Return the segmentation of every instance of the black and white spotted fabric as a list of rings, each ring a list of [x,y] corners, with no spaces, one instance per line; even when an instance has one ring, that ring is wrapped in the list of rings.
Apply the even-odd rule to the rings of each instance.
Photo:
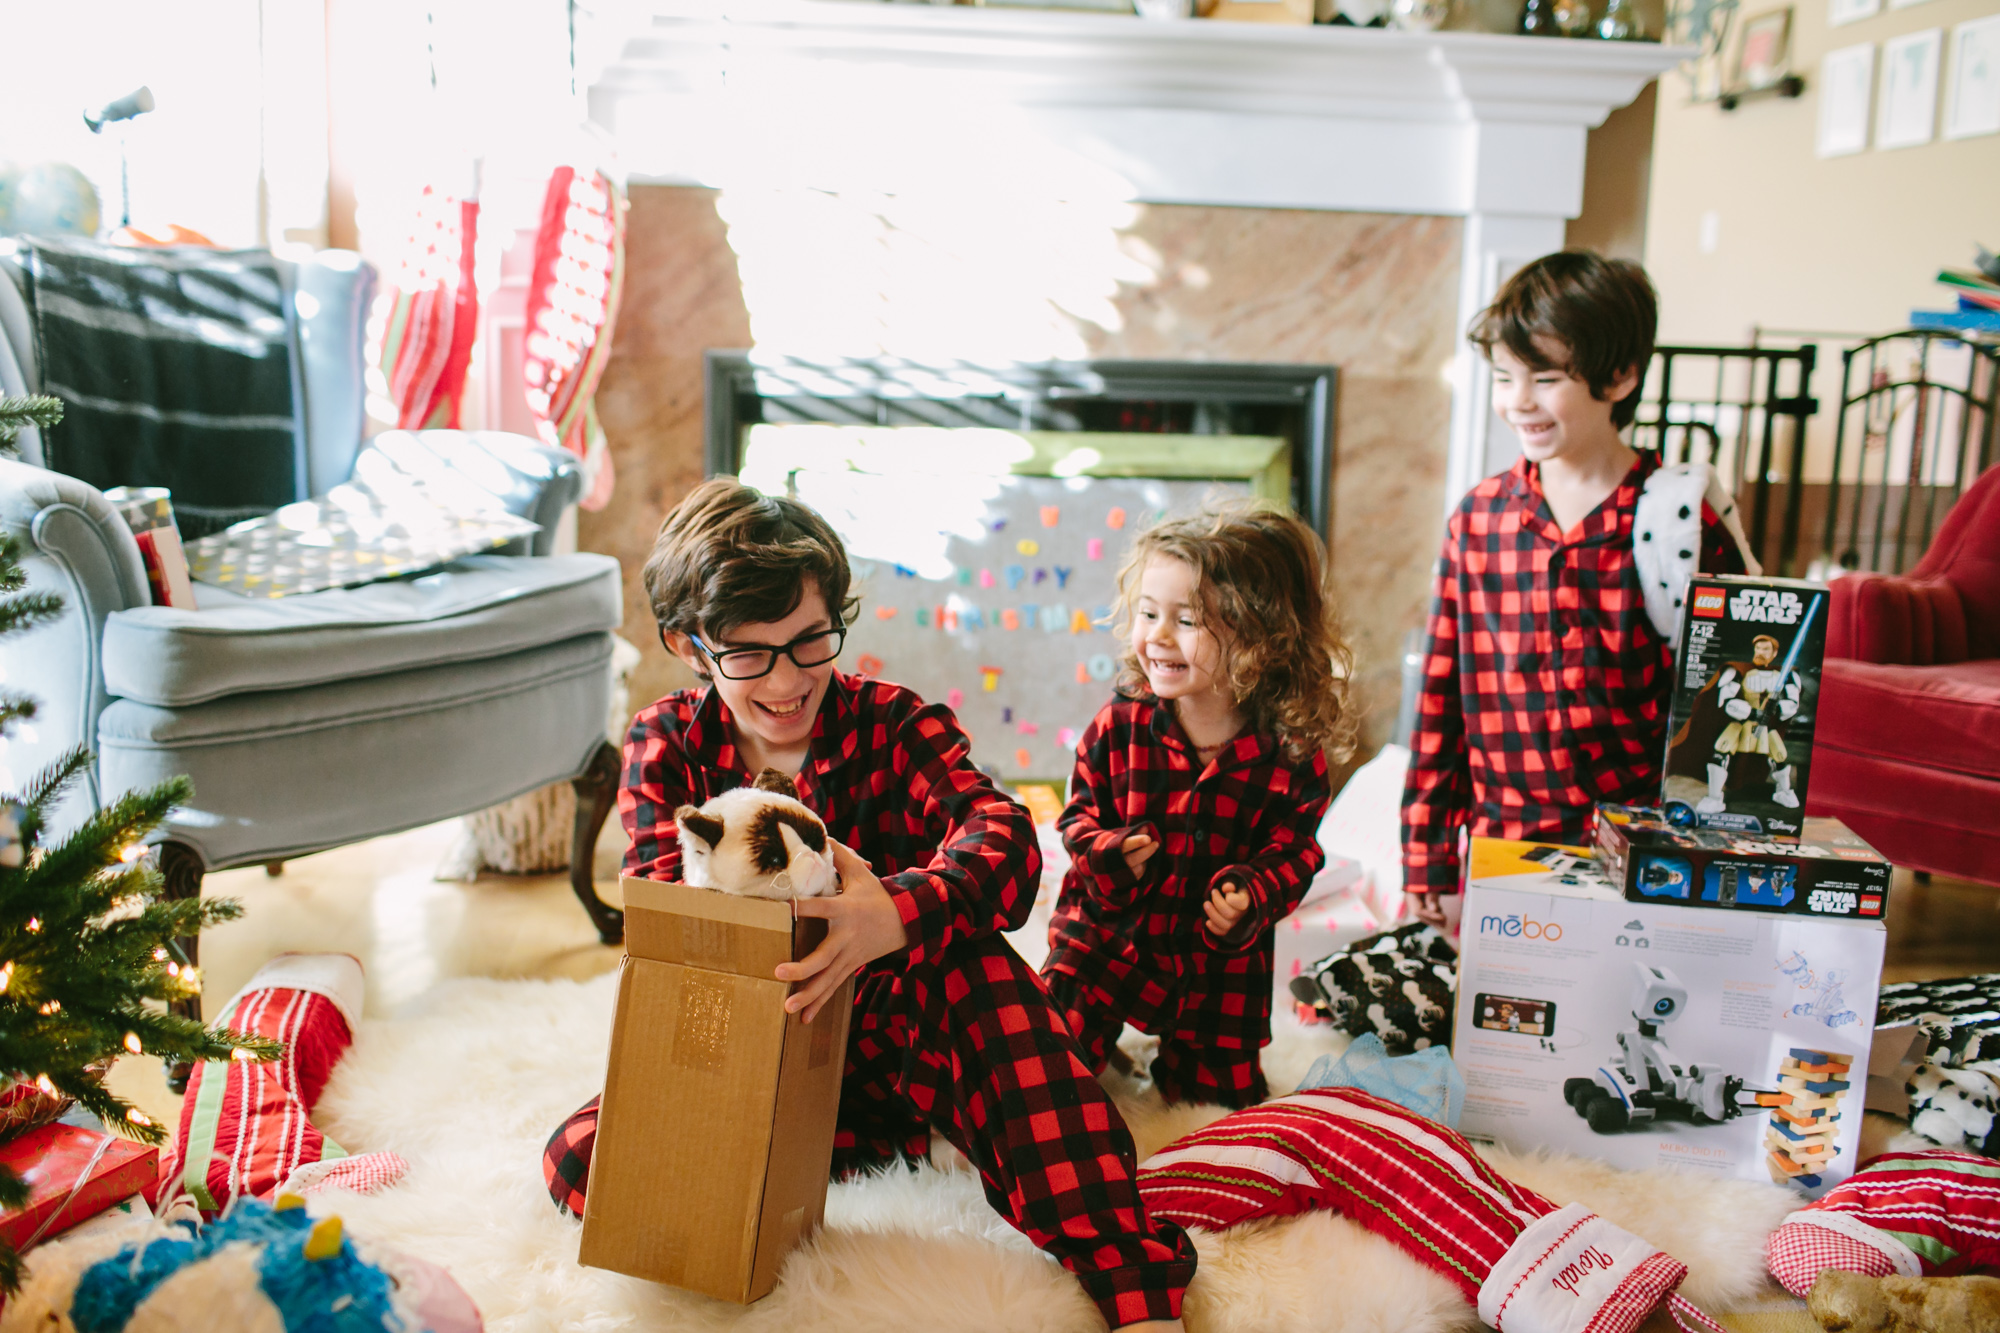
[[[1907,1084],[1911,1131],[1942,1147],[2000,1157],[2000,973],[1970,977],[1884,985],[1880,991],[1877,1026],[1913,1021],[1923,1028],[1929,1051]]]
[[[1877,1026],[1913,1020],[1919,1023],[1929,1040],[1928,1059],[1952,1068],[2000,1058],[2000,972],[1961,978],[1882,985],[1879,993]]]
[[[1449,1042],[1456,977],[1456,952],[1440,932],[1422,923],[1413,923],[1360,941],[1305,968],[1291,983],[1294,995],[1353,1036],[1375,1033],[1392,1054],[1404,1054]]]

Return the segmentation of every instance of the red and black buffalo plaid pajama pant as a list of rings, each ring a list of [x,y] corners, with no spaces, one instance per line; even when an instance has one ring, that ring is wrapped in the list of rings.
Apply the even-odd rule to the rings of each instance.
[[[874,965],[858,974],[834,1152],[834,1175],[927,1156],[933,1129],[959,1149],[978,1170],[990,1205],[1075,1276],[1111,1325],[1179,1317],[1182,1294],[1195,1269],[1195,1249],[1174,1223],[1148,1218],[1136,1187],[1134,1144],[1117,1110],[1078,1057],[1076,1044],[1033,969],[999,936],[989,935],[953,942],[932,962],[900,970]],[[595,1097],[555,1132],[544,1154],[544,1176],[559,1208],[582,1214],[599,1107]]]
[[[1125,1022],[1161,1039],[1149,1074],[1167,1101],[1208,1103],[1237,1108],[1258,1104],[1269,1095],[1258,1054],[1269,1033],[1268,1000],[1273,984],[1269,952],[1231,955],[1203,954],[1191,939],[1182,958],[1145,960],[1133,948],[1108,936],[1086,951],[1065,938],[1059,950],[1061,966],[1048,968],[1042,978],[1093,1068],[1102,1070]]]

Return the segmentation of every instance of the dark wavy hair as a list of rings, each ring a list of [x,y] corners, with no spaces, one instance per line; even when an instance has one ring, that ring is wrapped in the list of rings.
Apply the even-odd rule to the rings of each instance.
[[[1532,370],[1566,372],[1584,381],[1598,400],[1605,400],[1614,381],[1628,371],[1636,371],[1642,383],[1612,406],[1612,423],[1621,430],[1634,420],[1656,337],[1658,320],[1657,296],[1644,269],[1634,262],[1605,258],[1591,251],[1561,251],[1536,259],[1515,273],[1468,330],[1468,339],[1490,358],[1495,344],[1503,345]],[[1555,343],[1563,349],[1560,360],[1538,344],[1538,339]]]
[[[1145,691],[1147,682],[1129,642],[1130,618],[1144,568],[1156,556],[1182,560],[1196,573],[1196,621],[1215,634],[1221,647],[1225,679],[1234,703],[1256,731],[1274,735],[1294,763],[1322,750],[1335,763],[1352,753],[1355,728],[1347,695],[1353,655],[1341,632],[1329,584],[1326,551],[1318,535],[1294,514],[1268,501],[1242,501],[1211,508],[1191,517],[1162,522],[1139,536],[1118,572],[1118,632],[1128,637],[1116,686],[1127,695]]]
[[[641,575],[661,631],[720,637],[740,625],[780,621],[796,611],[809,585],[817,587],[838,624],[850,624],[859,600],[850,596],[851,573],[843,542],[817,511],[793,499],[765,495],[729,477],[716,477],[697,486],[666,517]]]

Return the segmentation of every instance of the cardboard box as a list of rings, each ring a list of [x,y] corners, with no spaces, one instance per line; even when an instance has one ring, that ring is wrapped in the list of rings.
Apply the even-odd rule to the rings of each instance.
[[[1521,1149],[1544,1147],[1600,1159],[1625,1169],[1673,1166],[1790,1185],[1815,1196],[1853,1172],[1858,1146],[1886,930],[1879,922],[1627,902],[1580,849],[1473,838],[1468,863],[1452,1052],[1468,1086],[1461,1131]]]
[[[1783,912],[1832,917],[1884,918],[1890,884],[1891,864],[1835,818],[1804,818],[1800,842],[1792,842],[1722,830],[1674,827],[1660,811],[1604,803],[1597,808],[1597,851],[1605,872],[1631,902],[1672,902],[1711,909]]]
[[[782,1009],[791,987],[772,975],[778,963],[805,957],[825,936],[824,920],[793,918],[791,902],[737,898],[709,890],[627,877],[623,880],[626,946],[578,1261],[744,1304],[770,1292],[785,1255],[820,1223],[825,1201],[851,1009],[852,981],[845,983],[810,1026]]]
[[[1678,647],[1661,802],[1672,821],[1690,826],[1796,838],[1807,794],[1830,594],[1824,585],[1798,580],[1702,575],[1690,580]]]

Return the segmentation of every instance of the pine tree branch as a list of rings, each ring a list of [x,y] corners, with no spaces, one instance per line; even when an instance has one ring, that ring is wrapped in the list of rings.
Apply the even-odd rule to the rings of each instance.
[[[0,446],[10,446],[20,430],[31,424],[41,429],[47,429],[58,423],[63,416],[64,406],[59,398],[38,396],[0,396]]]
[[[75,781],[87,774],[93,762],[93,755],[89,749],[79,746],[58,758],[33,777],[17,799],[37,816],[37,824],[50,805]]]

